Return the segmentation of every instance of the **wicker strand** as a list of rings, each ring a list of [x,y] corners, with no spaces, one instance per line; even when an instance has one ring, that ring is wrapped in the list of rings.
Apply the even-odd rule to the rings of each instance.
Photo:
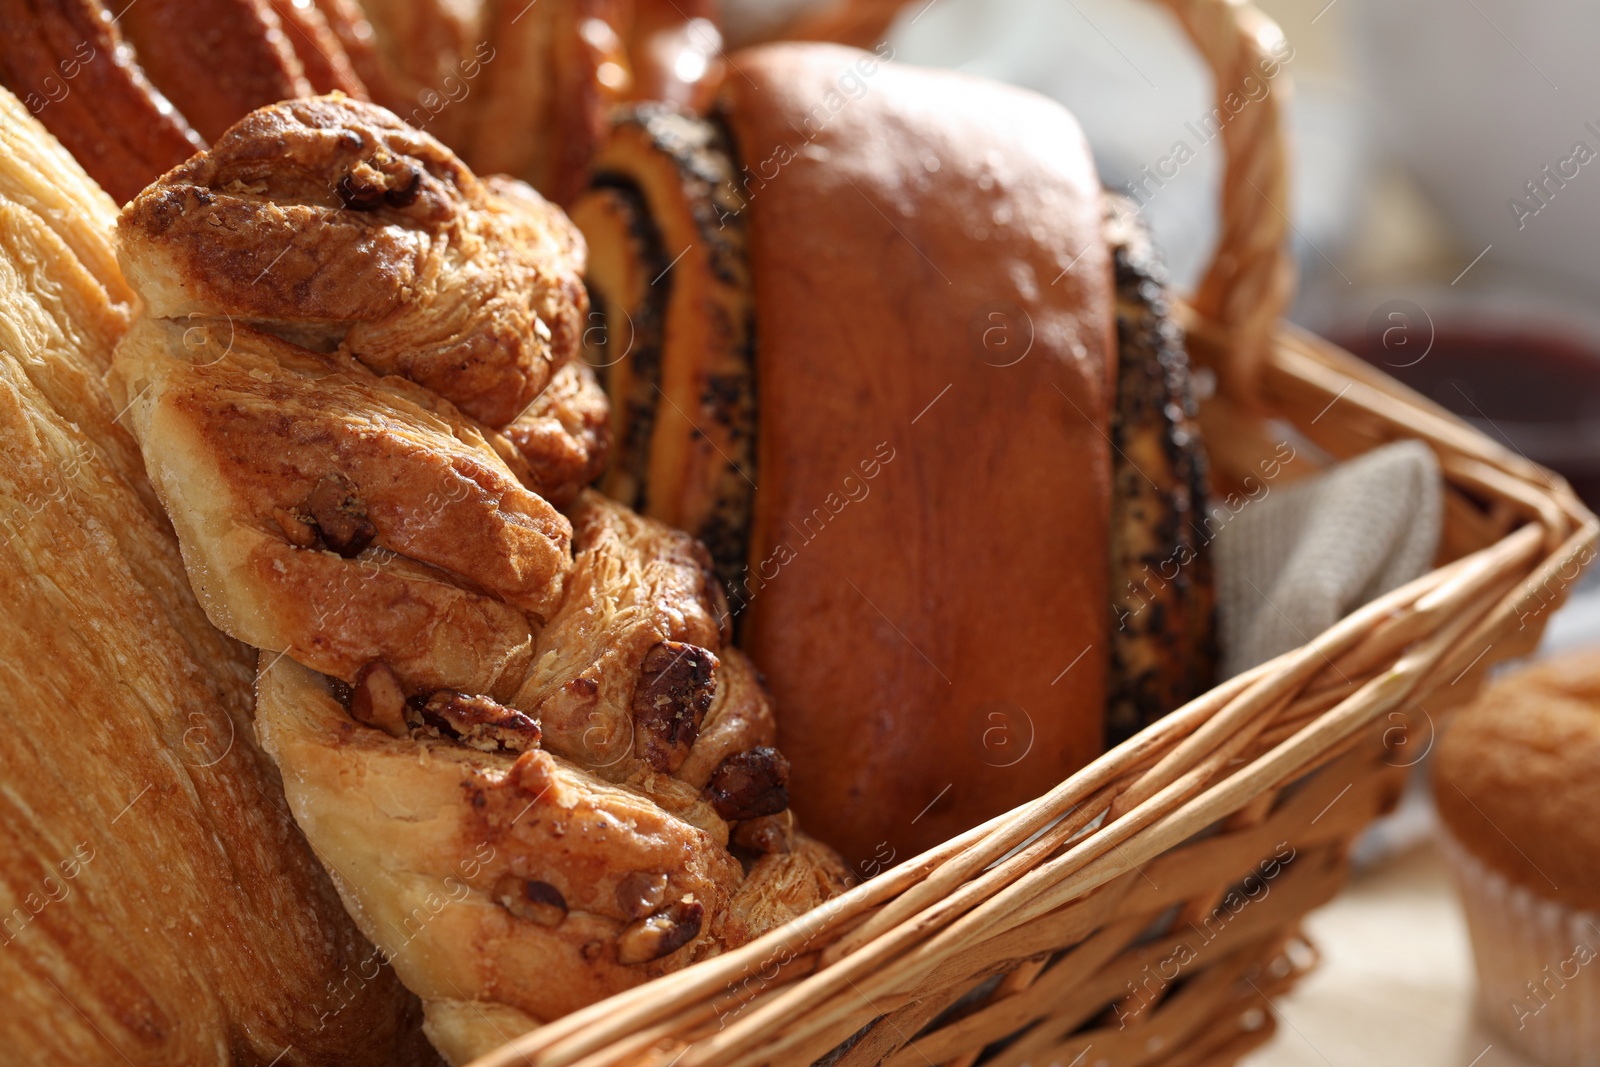
[[[1413,603],[1430,598],[1435,610],[1444,610],[1470,597],[1477,587],[1520,562],[1537,549],[1542,539],[1540,530],[1528,527],[1502,542],[1486,550],[1476,558],[1464,562],[1454,569],[1435,573],[1430,581],[1419,582],[1420,589],[1405,591]],[[1340,709],[1359,708],[1361,721],[1369,721],[1401,700],[1407,691],[1405,686],[1394,687],[1391,680],[1399,676],[1410,676],[1414,682],[1418,675],[1418,668],[1413,665],[1403,670],[1398,666],[1392,674],[1368,682],[1354,696],[1347,699],[1295,736],[1294,740],[1304,745],[1309,734],[1319,726],[1327,724]],[[1126,851],[1119,856],[1111,851],[1116,842],[1114,835],[1108,835],[1097,847],[1096,856],[1102,860],[1099,870],[1091,871],[1088,864],[1074,877],[1057,888],[1052,896],[1034,901],[1022,918],[1027,919],[1050,909],[1057,904],[1082,893],[1128,869]],[[1207,821],[1214,821],[1227,799],[1214,791],[1206,795],[1212,799],[1198,814],[1192,809],[1195,801],[1191,800],[1178,814],[1186,814],[1188,822],[1174,819],[1171,813],[1155,825],[1166,824],[1165,834],[1152,833],[1147,829],[1138,852],[1153,854],[1182,838]],[[793,1001],[816,1003],[817,989],[803,990],[808,983],[829,974],[828,969],[786,988],[783,992],[766,997],[769,1003],[756,1010],[778,1011],[771,1002],[790,998],[790,1003],[784,1005],[784,1010],[794,1007]],[[1367,618],[1362,618],[1362,612],[1347,622],[1347,629],[1358,632],[1363,624],[1370,623],[1372,619],[1391,615],[1406,606],[1406,597],[1391,597],[1364,610]],[[728,1033],[725,1029],[719,1036],[722,1040],[713,1039],[698,1050],[702,1055],[684,1059],[685,1065],[697,1062],[723,1062],[713,1058],[735,1051],[739,1042],[728,1042]],[[1456,626],[1444,630],[1427,644],[1446,647],[1458,638],[1457,630],[1462,626],[1478,622],[1474,615],[1458,614]],[[1236,775],[1226,783],[1237,794],[1239,807],[1249,803],[1252,797],[1261,795],[1259,788],[1253,791],[1249,782],[1243,780],[1245,776]],[[747,1016],[734,1027],[744,1026],[748,1034],[757,1035],[755,1043],[759,1045],[759,1036],[769,1036],[772,1023],[757,1016]],[[657,1015],[677,1015],[693,1001],[694,996],[681,996],[670,997],[670,1007],[657,1000],[657,1005],[666,1009],[651,1013]],[[1333,630],[1323,638],[1321,656],[1331,650],[1336,653],[1343,651]],[[881,939],[873,943],[878,952],[865,952],[865,956],[878,956],[881,961],[889,944]],[[1279,771],[1272,777],[1286,779],[1301,769],[1306,761],[1302,761],[1290,769]],[[913,954],[928,958],[938,958],[939,952],[931,941],[922,952]],[[1374,692],[1387,686],[1392,690],[1383,700],[1373,700]],[[1251,768],[1259,773],[1266,770],[1272,761],[1261,760]],[[1231,694],[1233,703],[1240,702],[1241,686],[1235,685]],[[949,862],[967,850],[950,850],[950,854],[944,857],[944,862]],[[981,921],[968,919],[970,923],[992,935],[995,929],[982,926]],[[545,1062],[573,1062],[565,1056],[540,1061]],[[1259,686],[1259,671],[1254,677],[1246,675],[1246,681]],[[942,868],[942,864],[922,865],[922,871]],[[553,1038],[560,1035],[539,1031],[534,1036]],[[1172,797],[1163,797],[1151,810],[1158,809]],[[1489,610],[1489,606],[1500,607],[1497,596],[1482,610]],[[1047,805],[1037,803],[1031,807],[1042,809],[1046,813],[1050,810]],[[1059,860],[1048,866],[1057,871],[1063,866]],[[1213,716],[1222,710],[1216,707],[1214,698],[1211,702]],[[983,836],[1003,836],[996,830]],[[842,984],[835,978],[833,985],[849,984],[847,977]],[[1144,754],[1148,757],[1153,746],[1147,746]],[[1041,817],[1041,811],[1031,812],[1036,819]],[[603,1057],[598,1062],[617,1062]],[[1425,657],[1420,662],[1427,664],[1433,662]],[[1088,850],[1079,853],[1077,858],[1082,859]],[[680,994],[689,993],[689,989],[680,989]],[[1036,878],[1040,871],[1026,877]],[[1550,566],[1558,566],[1558,561],[1552,561]],[[1509,617],[1509,610],[1499,613]],[[1284,749],[1290,749],[1293,745],[1285,744]],[[1130,861],[1137,864],[1139,859],[1135,858]],[[1110,856],[1109,862],[1104,862],[1104,858]],[[1271,785],[1282,784],[1274,780]],[[1010,895],[1002,891],[1001,897]],[[1303,649],[1299,656],[1305,658]],[[541,1041],[548,1048],[550,1043]],[[1281,667],[1281,663],[1270,666]],[[1250,691],[1248,685],[1243,692]],[[1179,788],[1178,793],[1187,792]],[[1017,924],[1009,923],[1007,928]]]
[[[1063,855],[1028,872],[1023,878],[1004,888],[903,959],[884,967],[902,943],[930,933],[939,923],[911,921],[872,942],[868,948],[778,994],[686,1056],[683,1065],[733,1062],[737,1055],[774,1037],[799,1004],[839,995],[846,986],[867,997],[886,995],[898,973],[960,950],[980,931],[1009,929],[1059,905],[1136,864],[1120,846],[1200,790],[1224,761],[1253,736],[1242,730],[1228,736],[1227,748],[1199,765],[1123,817],[1104,826]],[[1401,701],[1419,671],[1413,666],[1370,681],[1338,707],[1352,706],[1375,717]],[[1207,795],[1213,799],[1209,808],[1191,812],[1189,804],[1180,809],[1195,826],[1180,821],[1165,833],[1190,833],[1225,813],[1219,803],[1228,793],[1226,786]],[[1312,644],[1321,657],[1361,632],[1364,613],[1358,613]],[[1474,620],[1469,614],[1459,615],[1453,625],[1461,628]],[[1143,851],[1165,847],[1157,833]],[[1501,545],[1485,551],[1491,557],[1508,551]],[[1286,656],[1309,661],[1306,649]],[[1487,580],[1488,570],[1478,569],[1479,581]],[[1443,644],[1437,637],[1423,647]],[[791,1024],[788,1036],[800,1037]],[[1063,872],[1079,871],[1063,880]]]
[[[1287,54],[1281,29],[1246,0],[1162,0],[1177,18],[1213,74],[1215,99],[1228,121],[1221,127],[1225,159],[1218,244],[1209,267],[1189,304],[1211,326],[1200,343],[1190,345],[1197,355],[1217,369],[1224,390],[1252,410],[1262,408],[1261,381],[1277,323],[1292,294],[1295,273],[1286,249],[1289,202],[1288,158],[1283,138],[1285,101],[1291,86],[1286,74],[1270,79],[1271,91],[1235,111],[1227,101],[1246,99],[1246,78],[1265,84],[1261,71],[1281,67],[1280,57]]]
[[[545,1067],[805,1063],[872,1023],[841,1064],[971,1064],[986,1045],[1031,1026],[995,1063],[1126,1049],[1143,1063],[1215,1064],[1266,1039],[1271,1024],[1246,1026],[1239,1015],[1295,978],[1296,968],[1275,969],[1303,911],[1335,891],[1351,836],[1394,799],[1402,776],[1369,728],[1403,705],[1461,700],[1490,663],[1527,649],[1593,553],[1598,525],[1566,484],[1324,341],[1274,320],[1286,293],[1283,147],[1277,129],[1280,88],[1228,122],[1223,234],[1212,270],[1183,316],[1197,349],[1211,354],[1236,410],[1272,410],[1335,457],[1351,456],[1396,439],[1421,438],[1435,450],[1446,479],[1447,565],[1367,605],[1302,647],[1227,682],[1106,754],[1046,794],[882,875],[753,943],[554,1022],[478,1061],[476,1067],[531,1063]],[[1178,989],[1160,993],[1129,1033],[1093,1021],[1126,996],[1127,969],[1151,956],[1139,933],[1176,904],[1183,915],[1201,915],[1274,841],[1290,838],[1306,864],[1278,897],[1272,922],[1262,913]],[[1165,0],[1207,58],[1222,94],[1276,45],[1276,29],[1236,0]],[[1240,429],[1240,446],[1213,453],[1242,470],[1269,434]],[[1009,977],[970,1005],[965,999],[986,977]],[[892,12],[898,3],[854,0],[864,14]]]

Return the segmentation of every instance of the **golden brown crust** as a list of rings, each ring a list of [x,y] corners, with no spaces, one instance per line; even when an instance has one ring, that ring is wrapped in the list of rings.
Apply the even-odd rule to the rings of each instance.
[[[1111,438],[1116,450],[1113,463],[1111,691],[1107,711],[1108,744],[1117,743],[1211,688],[1217,657],[1209,537],[1205,529],[1207,473],[1182,330],[1172,318],[1164,269],[1145,228],[1129,202],[1111,196],[1107,205],[1107,239],[1111,246],[1117,286],[1118,389]]]
[[[754,939],[850,888],[854,880],[849,870],[832,849],[809,837],[796,833],[784,850],[771,852],[756,859],[732,903],[733,921],[742,926],[744,938]]]
[[[345,50],[342,38],[331,24],[323,6],[308,0],[268,0],[303,71],[310,93],[320,94],[339,91],[360,99],[369,99],[367,90]]]
[[[1495,682],[1472,704],[1456,714],[1438,743],[1433,789],[1440,816],[1451,836],[1481,861],[1529,892],[1587,911],[1600,910],[1600,710],[1600,658],[1589,649],[1518,671]]]
[[[375,376],[353,361],[318,356],[246,327],[197,320],[165,321],[146,316],[117,347],[117,381],[159,489],[184,541],[187,563],[215,623],[258,647],[287,652],[314,668],[350,681],[372,658],[384,659],[412,686],[503,694],[517,683],[532,647],[526,611],[539,618],[555,611],[569,559],[570,524],[546,502],[524,488],[471,424],[442,403],[431,410],[415,402],[416,389]],[[324,478],[343,478],[373,527],[370,545],[342,559],[312,498]]]
[[[513,755],[477,752],[444,741],[399,741],[353,723],[315,675],[287,660],[272,666],[263,658],[258,714],[264,745],[285,770],[290,803],[303,827],[343,877],[338,884],[347,902],[394,961],[402,979],[430,1005],[435,1000],[481,1000],[510,1006],[537,1020],[547,1020],[654,976],[676,970],[714,950],[724,935],[730,900],[743,878],[737,861],[708,833],[662,810],[647,794],[605,782],[542,750]],[[626,932],[635,922],[688,896],[703,909],[699,927],[688,941],[653,958],[623,963]],[[541,912],[521,907],[530,880],[554,890],[564,907]],[[660,875],[661,885],[640,887],[640,875]],[[365,784],[353,793],[339,784],[353,779]]]
[[[352,70],[367,92],[369,99],[391,110],[395,110],[404,104],[396,96],[389,73],[378,51],[373,26],[357,0],[315,0],[315,4],[343,50]]]
[[[8,727],[0,736],[0,868],[0,987],[7,991],[0,1036],[8,1063],[214,1063],[222,1050],[236,1062],[412,1064],[435,1062],[419,1030],[418,1006],[351,921],[286,809],[277,773],[257,746],[250,719],[253,654],[210,626],[188,585],[178,549],[102,377],[130,312],[106,236],[116,207],[10,95],[0,90],[0,507],[0,692]]]
[[[716,653],[722,643],[715,599],[710,595],[704,555],[687,535],[644,518],[592,491],[583,493],[569,513],[574,526],[574,562],[566,577],[563,603],[540,633],[533,665],[512,704],[540,719],[545,733],[545,747],[619,780],[637,771],[650,739],[634,718],[634,694],[648,653],[663,642],[677,642]]]
[[[836,886],[838,861],[796,833],[748,833],[753,885],[730,847],[730,820],[771,821],[787,804],[785,760],[772,748],[771,710],[749,663],[735,653],[723,662],[728,607],[701,545],[592,492],[578,493],[569,521],[529,487],[559,495],[577,493],[602,449],[609,413],[587,366],[567,364],[528,410],[507,413],[505,433],[483,426],[448,400],[482,368],[457,365],[453,375],[375,360],[366,323],[339,320],[395,256],[334,257],[348,292],[316,290],[268,307],[191,269],[207,242],[255,258],[285,213],[320,204],[314,182],[330,174],[315,143],[288,148],[282,130],[327,132],[327,110],[347,118],[364,110],[339,97],[268,108],[241,121],[209,155],[170,175],[123,213],[123,257],[143,287],[146,314],[119,346],[114,376],[210,616],[262,650],[258,726],[287,780],[298,820],[336,877],[349,908],[422,998],[430,1035],[462,1061],[523,1028],[737,943]],[[395,345],[436,337],[443,348],[472,349],[477,313],[542,269],[580,271],[584,246],[534,192],[506,178],[481,182],[430,141],[427,176],[417,178],[399,153],[376,158],[340,195],[392,221],[370,244],[476,243],[471,264],[440,260],[437,270],[478,271],[479,290],[428,300],[415,273],[398,310],[418,321]],[[441,219],[501,212],[522,222],[442,230]],[[396,124],[381,113],[358,134],[332,123],[359,144]]]
[[[578,348],[587,300],[581,282],[582,242],[565,217],[525,186],[503,179],[478,180],[448,149],[378,107],[335,95],[285,103],[254,112],[222,136],[213,149],[170,173],[131,205],[118,224],[124,267],[156,316],[225,315],[268,327],[291,322],[300,342],[341,348],[378,372],[403,374],[495,428],[519,415]]]
[[[139,0],[121,7],[117,21],[151,80],[207,141],[215,141],[228,127],[254,109],[311,92],[302,67],[269,0]]]
[[[609,133],[608,111],[629,86],[628,60],[620,33],[626,5],[615,0],[560,0],[533,5],[509,2],[493,4],[485,35],[494,47],[494,61],[485,65],[468,107],[471,117],[458,146],[462,155],[481,173],[506,173],[526,181],[558,203],[566,204],[582,189],[590,159]]]
[[[488,31],[490,0],[462,0],[456,3],[439,0],[360,0],[371,27],[376,52],[381,61],[389,96],[375,95],[374,99],[395,111],[402,119],[454,148],[460,147],[471,120],[472,106],[467,102],[482,90],[479,83],[487,67],[501,60]]]
[[[540,750],[514,754],[476,751],[442,740],[399,740],[351,721],[321,678],[292,662],[262,657],[257,717],[264,745],[283,769],[294,814],[334,871],[344,900],[426,1006],[429,1035],[454,1063],[463,1063],[527,1028],[750,939],[847,888],[852,879],[835,853],[797,831],[787,814],[766,820],[777,824],[759,838],[747,875],[726,848],[730,830],[687,783],[647,775],[613,785],[573,762]]]
[[[5,0],[0,5],[0,78],[118,203],[126,202],[148,183],[204,145],[199,136],[147,79],[105,5],[97,0]]]
[[[779,746],[794,763],[792,786],[798,816],[855,861],[884,852],[905,857],[1043,792],[1101,751],[1108,632],[1109,417],[1113,399],[1112,270],[1101,232],[1099,183],[1078,127],[1060,106],[1032,94],[959,75],[893,66],[866,53],[826,46],[775,45],[734,56],[746,77],[727,79],[726,116],[740,155],[756,301],[759,462],[744,646],[764,672],[780,708]]]
[[[525,484],[560,509],[570,505],[581,490],[599,477],[609,459],[611,440],[611,416],[609,402],[592,369],[580,359],[563,366],[529,408],[502,431],[529,465]]]
[[[666,102],[694,114],[704,114],[710,107],[718,84],[725,73],[723,37],[717,23],[722,15],[716,0],[635,0],[633,25],[628,35],[628,49],[634,76],[630,99]]]
[[[564,5],[553,38],[555,47],[550,57],[557,106],[544,152],[552,158],[547,195],[566,206],[585,186],[595,154],[607,141],[611,132],[611,112],[633,86],[632,64],[623,39],[632,0],[574,0]]]

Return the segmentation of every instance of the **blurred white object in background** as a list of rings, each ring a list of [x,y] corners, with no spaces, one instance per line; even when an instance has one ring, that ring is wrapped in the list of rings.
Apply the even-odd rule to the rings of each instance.
[[[917,64],[951,67],[1028,87],[1066,103],[1084,126],[1106,186],[1123,192],[1138,181],[1143,209],[1180,287],[1191,286],[1207,261],[1215,238],[1222,153],[1217,139],[1211,78],[1174,21],[1155,4],[1125,0],[937,0],[909,5],[889,33],[898,59]],[[1275,205],[1292,216],[1298,254],[1308,265],[1347,228],[1363,161],[1360,107],[1336,70],[1342,42],[1339,20],[1332,10],[1307,42],[1289,34],[1294,51],[1282,69],[1295,81],[1291,117],[1294,158],[1292,203]],[[1262,91],[1281,92],[1282,77],[1264,81]]]
[[[1405,164],[1473,256],[1492,245],[1482,264],[1533,271],[1600,290],[1600,65],[1594,61],[1594,44],[1600,37],[1600,6],[1578,0],[1344,0],[1350,5],[1359,65],[1373,103],[1375,133],[1388,153]],[[1574,153],[1581,143],[1589,153]]]

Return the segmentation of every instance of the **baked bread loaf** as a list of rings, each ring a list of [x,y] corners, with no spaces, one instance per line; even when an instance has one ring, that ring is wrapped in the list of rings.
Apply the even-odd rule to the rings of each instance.
[[[622,99],[659,96],[696,107],[707,104],[721,66],[721,41],[706,0],[548,0],[534,5],[516,0],[210,0],[145,0],[109,8],[102,0],[7,0],[0,4],[0,83],[12,88],[121,203],[257,107],[294,97],[335,91],[375,101],[449,145],[481,173],[505,173],[525,180],[561,204],[582,190],[590,158],[609,135],[609,110]]]
[[[5,0],[0,6],[0,81],[52,132],[102,188],[122,204],[147,183],[203,145],[201,138],[147,77],[102,0]]]
[[[1110,680],[1106,720],[1109,746],[1126,739],[1212,686],[1218,659],[1212,565],[1206,528],[1207,459],[1199,438],[1198,413],[1181,329],[1172,317],[1165,269],[1141,218],[1127,198],[1107,194],[1105,233],[1114,264],[1118,366],[1117,406],[1112,419],[1112,613]]]
[[[728,585],[741,639],[786,711],[779,740],[793,761],[796,810],[867,873],[1038,795],[1101,751],[1108,726],[1118,739],[1209,685],[1210,588],[1189,518],[1201,509],[1204,475],[1181,345],[1148,244],[1131,221],[1111,233],[1090,156],[1071,117],[1051,101],[986,81],[896,66],[873,54],[826,45],[776,45],[739,53],[713,123],[657,106],[630,110],[596,160],[593,186],[572,209],[593,250],[588,281],[598,326],[584,336],[612,395],[616,454],[601,484],[614,496],[703,539]]]
[[[837,857],[799,833],[787,811],[787,762],[776,748],[774,712],[752,665],[729,644],[728,607],[705,550],[689,537],[580,487],[607,449],[605,400],[574,355],[583,313],[583,243],[562,214],[512,179],[480,180],[441,144],[377,107],[337,95],[279,103],[245,117],[204,153],[144,191],[120,216],[120,252],[146,310],[117,348],[114,380],[207,612],[222,629],[261,648],[257,724],[284,777],[291,808],[358,922],[422,999],[428,1035],[459,1063],[544,1020],[746,940],[827,898],[850,880]]]
[[[7,1062],[174,1064],[218,1061],[290,1064],[422,1064],[436,1061],[421,1032],[419,1006],[352,922],[286,809],[282,785],[250,729],[253,653],[211,627],[189,587],[175,540],[103,379],[136,300],[117,268],[109,239],[117,209],[14,97],[0,89],[0,513],[0,699],[8,719],[0,745],[0,981],[7,999],[0,1035]]]

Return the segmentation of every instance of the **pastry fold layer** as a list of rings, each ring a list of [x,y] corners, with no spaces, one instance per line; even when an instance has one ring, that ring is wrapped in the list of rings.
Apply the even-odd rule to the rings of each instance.
[[[570,557],[571,526],[559,512],[520,483],[475,427],[449,405],[402,380],[376,376],[354,361],[314,353],[226,320],[162,320],[145,316],[118,346],[116,381],[159,491],[179,531],[197,590],[217,626],[260,648],[287,652],[308,666],[349,681],[372,659],[386,660],[411,685],[504,695],[514,689],[531,651],[530,620],[554,613]],[[315,494],[326,479],[334,479],[372,529],[363,547],[328,540],[334,519],[320,513]]]
[[[10,1064],[131,1063],[140,1067],[215,1062],[404,1065],[436,1062],[420,1031],[420,1009],[351,920],[286,809],[279,775],[257,745],[251,723],[253,653],[211,626],[189,586],[176,541],[104,380],[112,350],[134,308],[108,243],[116,207],[10,94],[0,89],[0,606],[0,704],[5,714],[0,751],[0,981],[8,1009],[0,1015],[0,1057]]]
[[[582,241],[565,216],[522,183],[498,178],[481,181],[443,145],[381,110],[338,95],[288,102],[252,113],[227,131],[212,149],[165,176],[132,203],[119,222],[120,253],[126,272],[155,317],[224,316],[284,333],[305,346],[347,353],[381,374],[403,374],[491,427],[503,427],[523,413],[577,349],[587,304],[581,279]]]
[[[232,127],[213,150],[154,184],[121,215],[122,255],[145,301],[145,314],[117,348],[114,379],[202,601],[218,626],[260,648],[257,725],[287,784],[293,811],[357,921],[422,1000],[429,1035],[454,1062],[466,1061],[528,1027],[746,940],[848,884],[841,860],[798,832],[787,812],[789,764],[775,748],[774,714],[753,666],[728,646],[728,607],[708,554],[693,538],[583,488],[605,455],[610,409],[588,366],[565,359],[577,341],[583,245],[558,211],[511,178],[480,182],[445,149],[373,106],[332,97],[274,105]],[[288,262],[274,295],[253,290],[242,264]],[[233,262],[232,277],[202,269],[210,256]]]
[[[581,767],[548,752],[482,753],[445,742],[397,740],[353,723],[322,678],[290,660],[262,657],[256,718],[263,745],[284,772],[290,808],[331,871],[348,908],[404,981],[423,999],[429,1035],[454,1063],[462,1063],[528,1028],[762,934],[847,887],[848,874],[832,852],[785,825],[747,873],[725,847],[727,826],[704,828],[663,802],[660,791],[603,781]]]

